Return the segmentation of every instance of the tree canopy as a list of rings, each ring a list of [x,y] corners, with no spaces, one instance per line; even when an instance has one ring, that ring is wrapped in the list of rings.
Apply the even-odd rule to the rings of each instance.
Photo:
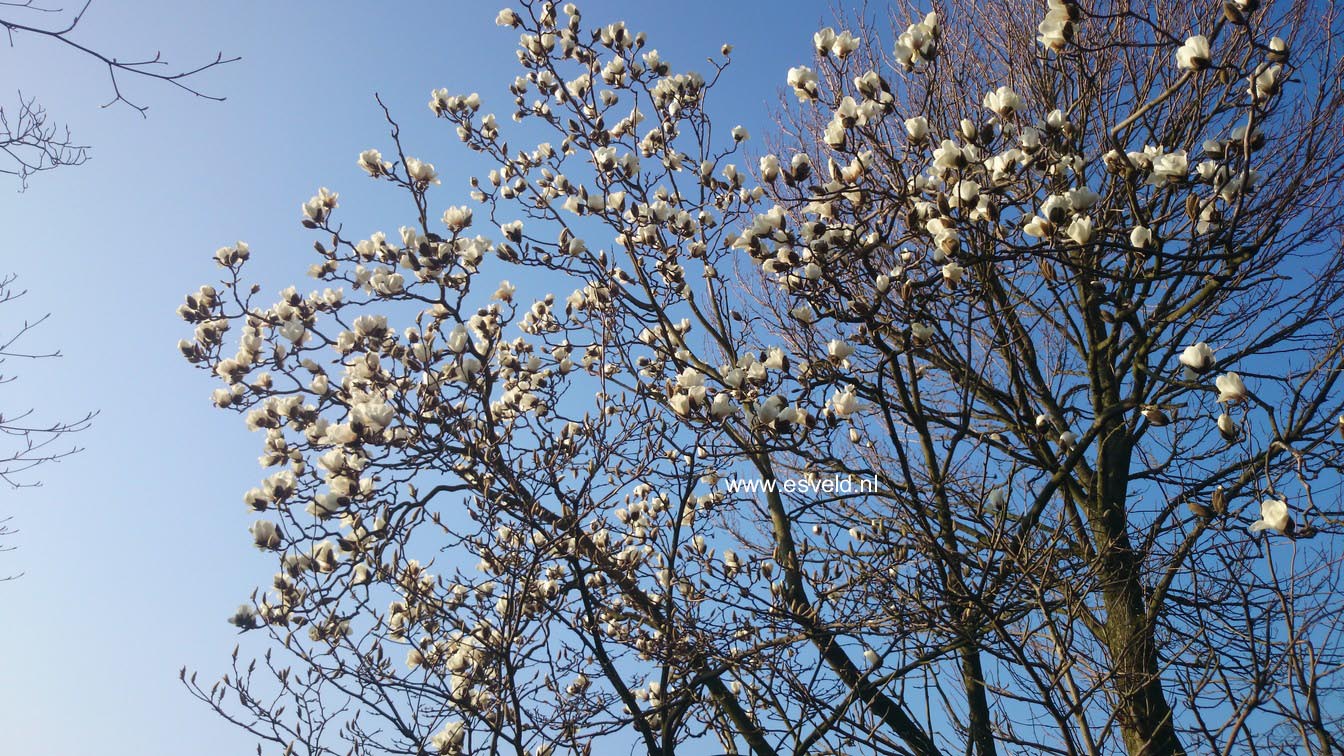
[[[358,169],[407,201],[385,231],[346,230],[338,193],[323,188],[300,208],[314,235],[313,292],[292,285],[273,298],[247,277],[253,251],[242,241],[215,253],[223,278],[189,295],[178,313],[196,328],[181,352],[222,383],[212,398],[263,436],[267,477],[245,494],[255,547],[275,554],[279,572],[231,618],[243,630],[271,635],[275,649],[210,686],[182,673],[194,694],[284,753],[706,753],[1059,754],[1338,753],[1344,749],[1340,556],[1344,257],[1340,253],[1344,64],[1333,2],[949,2],[892,9],[891,19],[839,18],[799,51],[763,153],[744,128],[712,121],[712,92],[732,57],[727,45],[698,73],[663,58],[646,35],[616,22],[587,27],[576,7],[526,1],[497,20],[518,32],[519,73],[506,101],[434,89],[428,109],[496,168],[471,180],[466,198],[392,127],[388,143],[358,155]]]

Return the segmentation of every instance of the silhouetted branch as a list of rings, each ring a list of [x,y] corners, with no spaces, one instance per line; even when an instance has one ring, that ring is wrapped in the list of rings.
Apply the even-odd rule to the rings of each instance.
[[[54,26],[42,26],[13,15],[0,15],[0,25],[12,48],[23,34],[53,41],[83,56],[96,60],[106,68],[113,96],[103,107],[121,103],[146,116],[149,107],[129,98],[123,89],[124,79],[137,77],[163,82],[194,96],[213,101],[223,101],[225,97],[208,94],[196,86],[193,77],[216,67],[239,60],[237,56],[226,58],[220,51],[213,60],[186,68],[174,69],[157,50],[152,56],[126,59],[72,39],[93,1],[87,0],[81,8],[64,23]],[[9,158],[9,166],[0,167],[0,173],[18,176],[21,188],[26,188],[28,178],[36,173],[64,166],[81,164],[88,159],[88,147],[73,140],[68,127],[51,123],[45,110],[31,97],[26,98],[20,93],[16,112],[8,114],[0,107],[0,150]],[[9,8],[11,13],[61,14],[61,9],[38,6],[30,0],[26,2],[0,2],[0,13]]]
[[[66,436],[87,429],[97,412],[89,412],[72,421],[38,421],[32,408],[16,410],[0,409],[0,480],[14,488],[39,485],[23,479],[23,474],[38,467],[58,460],[81,451],[80,447],[73,445],[66,447],[59,445]],[[45,315],[34,321],[22,320],[12,333],[0,333],[0,371],[3,371],[8,361],[15,359],[47,359],[60,357],[60,352],[26,351],[17,348],[18,341],[49,317]],[[10,304],[27,293],[12,286],[17,277],[11,274],[0,278],[0,305]],[[4,372],[0,372],[0,386],[12,383],[17,376]]]

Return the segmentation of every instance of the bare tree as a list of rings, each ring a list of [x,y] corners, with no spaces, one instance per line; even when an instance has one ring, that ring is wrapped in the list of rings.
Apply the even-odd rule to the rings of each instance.
[[[6,407],[0,409],[0,480],[11,489],[40,484],[29,475],[34,468],[54,462],[79,451],[77,446],[67,444],[67,436],[87,428],[96,413],[90,412],[72,421],[42,420],[32,408],[10,407],[10,401],[6,401]],[[0,388],[8,393],[17,377],[10,369],[15,361],[60,358],[59,351],[29,351],[19,342],[49,317],[45,315],[33,321],[6,317],[7,326],[0,334]],[[0,307],[9,312],[13,310],[15,302],[27,292],[15,288],[16,276],[11,274],[0,279]],[[17,533],[10,525],[10,517],[0,518],[0,541]],[[12,550],[12,546],[0,545],[0,553]],[[9,580],[16,576],[11,575],[0,579]]]
[[[96,413],[87,413],[75,421],[44,421],[37,418],[33,408],[24,408],[0,413],[0,435],[6,442],[0,450],[0,480],[12,488],[39,485],[24,475],[34,468],[63,458],[79,451],[78,447],[64,447],[65,436],[85,429]],[[44,315],[35,320],[10,321],[16,325],[12,331],[0,333],[0,386],[9,386],[18,376],[8,370],[15,360],[57,359],[61,357],[60,351],[29,351],[18,343],[50,316]],[[16,277],[12,274],[0,280],[0,305],[12,311],[14,302],[28,293],[15,288]]]
[[[197,97],[220,102],[225,98],[207,94],[197,87],[194,77],[215,67],[240,60],[236,57],[226,58],[220,53],[203,64],[185,68],[174,68],[157,52],[150,56],[120,57],[76,40],[76,32],[93,2],[88,0],[71,16],[61,9],[46,7],[33,0],[0,2],[0,25],[11,47],[16,49],[28,39],[51,42],[100,64],[105,68],[113,95],[102,107],[121,104],[147,115],[148,106],[129,98],[124,86],[128,79],[156,80]],[[16,176],[22,189],[27,187],[29,178],[36,173],[85,162],[89,156],[89,147],[73,138],[68,127],[53,122],[44,108],[32,97],[19,92],[16,106],[7,111],[0,106],[0,152],[5,156],[0,162],[0,173]]]
[[[222,53],[202,65],[180,69],[171,67],[157,51],[152,56],[120,57],[76,40],[78,30],[93,1],[88,0],[72,15],[32,0],[0,1],[0,27],[12,49],[32,40],[51,42],[104,66],[113,95],[102,107],[121,104],[147,116],[148,106],[130,98],[124,86],[128,79],[156,80],[200,98],[221,102],[224,98],[210,95],[196,87],[196,75],[240,58],[225,58]],[[22,192],[33,175],[65,166],[80,165],[89,159],[89,146],[74,139],[68,127],[54,122],[36,97],[18,91],[16,107],[0,107],[0,174],[15,176]],[[68,435],[86,428],[96,413],[90,412],[74,421],[39,421],[31,408],[0,416],[0,481],[14,488],[38,484],[24,474],[35,468],[80,451],[76,446],[63,446]],[[0,364],[17,359],[59,358],[59,352],[31,353],[19,349],[17,342],[48,317],[44,316],[34,322],[24,321],[15,331],[0,334]],[[0,305],[7,305],[27,292],[14,289],[14,274],[0,274]],[[7,518],[0,520],[0,540],[14,534]],[[13,374],[0,375],[0,385],[12,382]]]
[[[815,63],[790,70],[775,151],[741,166],[745,129],[714,127],[706,105],[731,49],[710,60],[711,74],[681,73],[621,22],[584,31],[576,7],[527,2],[498,21],[522,30],[513,112],[550,138],[520,150],[478,96],[433,92],[429,108],[499,167],[471,181],[471,205],[430,209],[435,166],[408,155],[393,122],[391,158],[369,149],[359,167],[407,196],[415,221],[394,234],[345,231],[330,189],[303,203],[304,225],[320,234],[311,273],[329,287],[264,303],[242,272],[252,252],[243,242],[215,253],[225,278],[190,295],[179,312],[196,330],[181,352],[224,382],[212,398],[265,436],[262,464],[276,470],[246,494],[255,546],[276,554],[281,570],[230,621],[273,638],[275,649],[207,686],[182,670],[187,687],[224,716],[287,753],[650,752],[946,754],[1338,753],[1344,749],[1340,532],[1344,261],[1340,249],[1344,108],[1334,4],[1048,3],[951,1],[933,13],[897,8],[889,35],[861,17],[814,37]],[[505,272],[549,288],[526,297]]]

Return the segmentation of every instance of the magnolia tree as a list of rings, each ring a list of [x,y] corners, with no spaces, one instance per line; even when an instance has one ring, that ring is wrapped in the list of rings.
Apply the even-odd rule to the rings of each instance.
[[[323,189],[301,208],[315,240],[317,292],[286,288],[275,301],[246,279],[247,244],[218,251],[223,280],[189,295],[179,313],[197,328],[181,352],[223,382],[212,397],[264,436],[265,479],[245,495],[255,547],[275,554],[280,570],[231,620],[276,646],[211,686],[183,673],[192,693],[284,753],[798,753],[1338,753],[1344,750],[1344,569],[1339,552],[1344,265],[1339,248],[1344,135],[1340,22],[1328,3],[1035,3],[951,1],[936,8],[899,8],[891,34],[855,20],[819,31],[788,75],[771,154],[748,156],[746,131],[713,124],[706,105],[731,48],[700,74],[677,67],[621,23],[585,29],[576,7],[526,2],[497,19],[521,32],[511,104],[435,90],[428,106],[469,147],[497,164],[460,199],[398,138],[358,156],[359,169],[408,201],[397,232],[346,231],[336,193]],[[511,140],[494,107],[523,123]]]

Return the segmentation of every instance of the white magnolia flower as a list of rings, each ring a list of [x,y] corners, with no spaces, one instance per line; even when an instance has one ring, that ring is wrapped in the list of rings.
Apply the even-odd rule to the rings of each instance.
[[[838,148],[844,145],[846,137],[846,132],[844,121],[837,112],[836,116],[827,126],[823,136],[825,142],[831,147]]]
[[[786,82],[793,90],[799,102],[805,102],[815,99],[818,94],[818,78],[816,73],[807,66],[800,66],[789,69]]]
[[[1149,180],[1149,184],[1160,185],[1183,181],[1187,178],[1188,170],[1188,158],[1185,150],[1177,150],[1170,152],[1158,152],[1151,157],[1151,170]]]
[[[1028,126],[1021,129],[1019,135],[1019,143],[1022,151],[1028,154],[1033,154],[1039,151],[1042,145],[1041,140],[1041,134],[1040,130],[1032,126]]]
[[[442,729],[431,738],[431,746],[437,749],[439,754],[452,754],[460,752],[466,736],[466,724],[460,720],[454,720],[446,723]]]
[[[942,266],[941,271],[944,281],[951,285],[955,285],[960,283],[964,274],[964,267],[954,262],[950,262]]]
[[[786,401],[782,396],[776,395],[772,395],[762,402],[756,409],[756,416],[761,423],[770,423],[780,416],[786,405]]]
[[[705,384],[705,378],[704,374],[692,367],[687,367],[677,377],[676,382],[679,388],[691,389],[692,388],[703,388]]]
[[[838,35],[833,42],[831,48],[831,52],[838,57],[842,59],[846,58],[858,49],[859,44],[859,40],[846,30]]]
[[[303,321],[297,318],[284,321],[279,330],[281,336],[297,344],[307,340],[307,331]]]
[[[1082,216],[1075,219],[1068,228],[1068,236],[1075,242],[1081,245],[1086,244],[1091,240],[1094,232],[1094,225],[1092,219],[1087,216]]]
[[[1072,23],[1071,12],[1068,5],[1062,0],[1047,0],[1048,11],[1042,22],[1038,26],[1037,42],[1048,50],[1059,52],[1063,50],[1072,35]]]
[[[759,162],[759,167],[764,181],[771,182],[775,181],[779,175],[780,171],[780,163],[778,157],[772,153],[761,158]]]
[[[393,422],[396,412],[394,407],[379,400],[370,400],[351,405],[350,414],[350,422],[357,422],[374,432],[381,431]]]
[[[509,8],[505,8],[500,10],[496,18],[496,24],[500,26],[515,27],[521,25],[521,19],[515,11]]]
[[[1283,67],[1277,64],[1266,66],[1263,63],[1249,79],[1248,93],[1256,103],[1263,103],[1276,94],[1280,86],[1279,75]]]
[[[1075,446],[1078,440],[1078,435],[1072,431],[1066,431],[1061,433],[1058,440],[1061,446],[1067,449]]]
[[[591,683],[590,679],[585,675],[581,673],[565,688],[568,694],[573,695],[581,694],[589,688]]]
[[[875,71],[870,70],[852,80],[856,89],[868,100],[883,102],[891,102],[891,94],[884,91],[885,83],[879,74]]]
[[[380,152],[376,149],[369,149],[360,153],[358,160],[358,165],[370,175],[375,177],[386,174],[392,167],[390,162],[384,161]]]
[[[1224,412],[1219,415],[1217,419],[1217,427],[1222,437],[1229,442],[1235,441],[1238,435],[1238,429],[1236,423],[1230,415]]]
[[[270,498],[276,501],[283,501],[293,494],[297,483],[296,475],[290,470],[286,469],[272,475],[263,480],[261,484],[261,491]]]
[[[832,398],[831,405],[836,415],[842,418],[848,418],[859,410],[859,401],[852,389],[848,388],[841,391],[837,391]]]
[[[693,409],[691,397],[687,394],[678,393],[671,396],[668,401],[670,408],[679,416],[686,417],[690,415]]]
[[[978,182],[968,179],[962,179],[956,183],[951,194],[951,198],[954,202],[956,207],[967,208],[971,208],[975,207],[980,196],[980,186]]]
[[[1091,209],[1101,198],[1099,194],[1086,186],[1082,186],[1067,191],[1064,196],[1074,211],[1085,211]]]
[[[258,618],[255,610],[252,606],[244,604],[239,606],[235,613],[228,619],[229,623],[243,630],[248,630],[256,628],[258,623]]]
[[[276,523],[266,520],[256,520],[249,530],[253,537],[255,546],[260,550],[278,550],[281,545],[281,539],[280,532]]]
[[[1130,234],[1130,242],[1132,246],[1139,248],[1146,248],[1152,245],[1153,239],[1153,235],[1150,229],[1145,226],[1140,225],[1133,228]]]
[[[1197,342],[1196,344],[1186,347],[1179,358],[1180,364],[1196,373],[1204,373],[1213,367],[1216,361],[1215,352],[1204,342]]]
[[[1040,216],[1033,216],[1023,227],[1023,233],[1033,238],[1042,239],[1048,237],[1051,232],[1051,224],[1047,219]]]
[[[422,187],[431,183],[437,184],[439,181],[438,176],[433,164],[421,161],[413,157],[406,158],[405,165],[408,176],[413,182],[422,186]]]
[[[501,282],[493,296],[494,299],[508,303],[512,301],[517,288],[506,280]]]
[[[942,172],[946,172],[964,167],[968,162],[969,146],[965,151],[951,139],[944,139],[933,152],[934,162],[934,168]]]
[[[338,195],[329,191],[326,187],[321,187],[317,194],[301,205],[302,212],[307,219],[317,223],[323,222],[329,215],[331,210],[338,206]]]
[[[828,342],[827,347],[828,357],[835,361],[843,361],[855,351],[853,346],[840,339],[833,339]]]
[[[922,21],[909,25],[904,33],[898,37],[894,51],[897,61],[909,71],[917,62],[931,60],[936,54],[936,42],[939,31],[937,12],[929,12]]]
[[[449,230],[455,232],[459,232],[467,228],[472,224],[473,216],[473,212],[469,207],[463,206],[457,206],[446,209],[442,217],[442,221]]]
[[[735,573],[741,569],[741,563],[738,557],[734,551],[730,549],[725,549],[722,555],[722,559],[725,570],[731,575]]]
[[[1260,519],[1249,526],[1249,530],[1254,533],[1266,530],[1274,530],[1285,533],[1291,533],[1293,529],[1293,524],[1286,501],[1279,499],[1265,499],[1260,506]]]
[[[333,492],[324,492],[315,496],[305,509],[308,513],[320,519],[328,519],[338,514],[341,508],[341,497]]]
[[[465,326],[459,324],[453,328],[446,340],[446,345],[449,350],[456,354],[460,354],[468,349],[469,343],[469,336]]]
[[[1059,224],[1068,219],[1074,207],[1066,194],[1051,194],[1041,205],[1039,214],[1052,223]]]
[[[945,228],[934,234],[934,240],[936,245],[935,262],[941,262],[947,255],[957,253],[960,248],[960,234],[955,228]]]
[[[815,310],[807,303],[805,302],[790,310],[790,314],[801,322],[808,324],[815,322],[817,318]]]
[[[351,579],[351,585],[366,585],[371,582],[374,574],[373,570],[367,563],[360,563],[355,566]]]
[[[1216,377],[1215,384],[1219,394],[1217,401],[1221,403],[1237,404],[1247,399],[1247,390],[1241,377],[1236,372],[1230,372]]]
[[[1288,48],[1286,42],[1280,37],[1276,36],[1271,39],[1269,45],[1271,52],[1270,59],[1279,62],[1284,62],[1288,60]]]
[[[394,295],[404,290],[404,276],[398,273],[394,273],[381,268],[370,277],[370,284],[373,290],[384,295]]]
[[[1198,71],[1206,69],[1211,63],[1210,41],[1203,35],[1196,35],[1188,38],[1182,46],[1177,50],[1176,59],[1178,67],[1185,70]]]
[[[1204,182],[1220,186],[1224,185],[1227,180],[1226,175],[1228,170],[1213,160],[1207,160],[1200,163],[1196,166],[1196,172]]]
[[[904,125],[908,136],[913,143],[922,143],[928,137],[929,131],[929,125],[926,117],[921,116],[910,118],[905,120]]]
[[[710,408],[711,415],[717,419],[723,419],[736,414],[740,410],[733,402],[727,392],[720,392],[715,395]]]
[[[995,90],[987,93],[982,102],[983,106],[1004,118],[1010,117],[1022,108],[1022,99],[1009,86],[1000,86]]]
[[[817,53],[823,56],[829,55],[837,37],[836,33],[832,27],[826,27],[813,34],[814,46]]]

